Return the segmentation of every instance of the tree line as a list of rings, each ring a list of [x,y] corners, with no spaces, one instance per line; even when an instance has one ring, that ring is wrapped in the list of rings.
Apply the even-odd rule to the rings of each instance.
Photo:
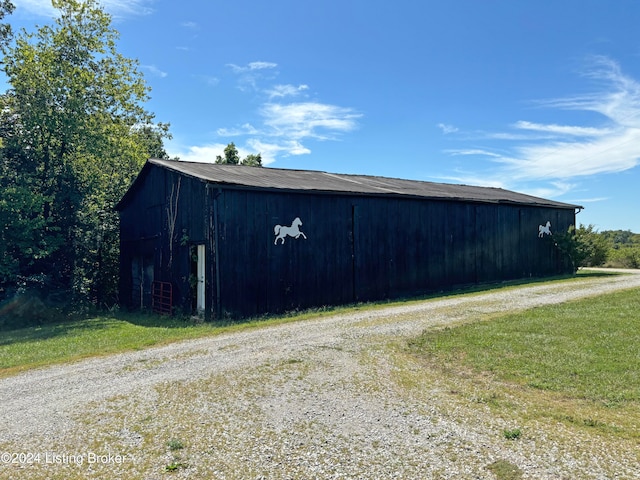
[[[598,232],[593,225],[581,225],[577,228],[572,225],[567,232],[554,233],[546,238],[556,246],[571,262],[576,271],[581,267],[610,267],[635,269],[640,268],[640,234],[633,233],[629,230],[613,230]]]
[[[7,18],[15,9],[10,0],[0,0],[0,48],[3,58],[0,65],[10,86],[0,95],[0,327],[8,311],[26,321],[50,316],[56,311],[116,305],[119,268],[119,220],[115,207],[148,158],[168,158],[163,141],[170,137],[169,124],[155,121],[155,115],[145,108],[150,92],[136,60],[121,55],[117,50],[118,32],[112,27],[112,20],[96,0],[51,0],[58,13],[53,24],[38,27],[35,32],[13,32]],[[216,160],[220,163],[262,166],[261,155],[249,155],[241,160],[232,142]]]
[[[54,24],[40,27],[34,32],[20,31],[11,39],[11,27],[5,24],[0,31],[2,35],[3,70],[10,86],[0,97],[0,300],[14,300],[27,290],[40,292],[36,302],[30,295],[27,305],[13,306],[13,312],[26,307],[25,316],[38,316],[38,306],[66,308],[90,305],[112,305],[116,302],[119,261],[119,238],[118,213],[113,209],[149,157],[168,158],[162,143],[168,136],[168,125],[155,121],[153,114],[144,108],[150,92],[139,69],[138,62],[123,56],[116,49],[118,35],[111,25],[111,17],[103,11],[95,0],[52,0],[53,5],[59,12]],[[8,0],[0,4],[3,19],[14,7]]]
[[[581,225],[576,231],[576,241],[579,247],[580,266],[587,267],[594,267],[601,266],[640,269],[640,234],[634,233],[629,230],[609,230],[597,232],[593,225],[585,226]]]

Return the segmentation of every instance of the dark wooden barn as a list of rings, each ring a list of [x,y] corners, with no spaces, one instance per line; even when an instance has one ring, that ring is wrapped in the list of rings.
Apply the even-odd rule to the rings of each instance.
[[[313,307],[409,296],[472,284],[571,273],[572,267],[550,240],[551,232],[564,232],[575,223],[576,206],[500,189],[424,182],[370,176],[160,160],[149,160],[118,206],[121,218],[121,301],[124,305],[205,314],[207,318],[244,317]]]

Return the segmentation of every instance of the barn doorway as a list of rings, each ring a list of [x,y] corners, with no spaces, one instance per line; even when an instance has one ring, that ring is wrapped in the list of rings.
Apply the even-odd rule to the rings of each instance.
[[[149,256],[136,256],[132,258],[131,268],[132,284],[132,306],[142,309],[151,307],[151,289],[154,278],[154,264],[153,257]]]
[[[192,245],[190,249],[191,267],[190,281],[192,292],[192,308],[195,314],[204,314],[205,308],[205,252],[205,244],[199,244],[197,245]]]

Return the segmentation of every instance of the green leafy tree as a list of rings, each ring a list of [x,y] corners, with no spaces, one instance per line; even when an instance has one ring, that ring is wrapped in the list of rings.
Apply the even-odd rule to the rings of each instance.
[[[610,247],[615,249],[626,246],[640,245],[640,234],[633,233],[629,230],[611,230],[607,231],[603,231],[601,234],[606,240],[609,243]]]
[[[61,242],[54,227],[43,217],[42,213],[47,199],[40,194],[33,192],[32,186],[25,182],[6,176],[0,179],[0,225],[4,228],[0,234],[0,286],[12,283],[20,273],[29,271],[35,264],[55,251],[61,246]]]
[[[6,23],[0,23],[0,51],[4,51],[12,35],[12,29],[10,24]],[[8,0],[0,0],[0,21],[4,20],[5,17],[13,12],[15,8],[12,2]]]
[[[216,163],[221,164],[238,165],[240,161],[239,153],[234,143],[230,142],[224,150],[224,157],[217,155],[216,158]]]
[[[610,250],[608,261],[609,266],[625,268],[631,268],[636,269],[640,268],[640,246],[624,246],[619,248]]]
[[[145,145],[149,158],[168,159],[169,157],[164,147],[164,138],[170,138],[169,129],[169,124],[160,123],[156,125],[145,125],[133,130],[134,135],[138,137],[139,141]]]
[[[601,234],[606,240],[609,248],[607,265],[615,267],[630,268],[640,268],[640,234],[633,233],[629,230],[615,230],[611,231],[605,231]]]
[[[607,243],[604,237],[596,231],[593,225],[585,226],[581,224],[575,232],[576,238],[579,245],[580,246],[581,256],[580,266],[601,266],[607,261],[608,249]]]
[[[607,259],[608,248],[605,239],[595,231],[595,227],[592,225],[587,226],[581,225],[576,229],[572,224],[566,233],[562,234],[555,233],[551,238],[558,249],[569,258],[576,272],[579,267],[596,266],[603,265]]]
[[[25,243],[2,251],[2,269],[9,275],[45,272],[57,287],[69,289],[95,303],[113,302],[117,284],[118,266],[118,218],[113,208],[149,156],[166,156],[161,139],[167,135],[167,125],[153,126],[153,115],[142,106],[148,98],[149,90],[135,60],[124,57],[116,49],[118,33],[111,25],[111,17],[101,9],[97,0],[51,0],[59,14],[53,25],[40,27],[35,33],[21,32],[6,50],[3,66],[11,87],[1,98],[0,130],[3,141],[1,151],[3,185],[12,187],[0,193],[0,211],[12,202],[10,194],[19,200],[16,206],[20,213],[12,225],[24,233]],[[12,240],[5,227],[2,242],[7,245]]]
[[[262,167],[262,161],[261,154],[249,154],[242,160],[240,160],[240,156],[236,146],[232,141],[224,148],[224,157],[219,155],[216,156],[216,164],[239,165],[258,167]]]
[[[261,154],[249,154],[242,160],[241,164],[246,166],[261,167],[262,167],[262,161]]]

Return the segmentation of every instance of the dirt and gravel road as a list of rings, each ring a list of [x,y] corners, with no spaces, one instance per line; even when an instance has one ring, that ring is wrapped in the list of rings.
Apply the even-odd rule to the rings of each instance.
[[[493,479],[499,466],[516,469],[523,478],[555,479],[594,478],[640,478],[638,443],[602,444],[599,440],[558,426],[555,432],[533,422],[524,426],[522,418],[493,414],[485,403],[452,401],[446,386],[427,374],[428,382],[416,388],[411,372],[419,366],[403,356],[397,345],[426,329],[465,322],[496,312],[522,310],[627,288],[640,288],[640,273],[630,275],[591,277],[575,282],[534,285],[436,299],[249,330],[25,372],[0,380],[0,479],[89,478],[157,479],[170,478],[223,479],[329,479],[444,478]],[[507,440],[502,433],[516,423],[526,433],[517,441]]]

